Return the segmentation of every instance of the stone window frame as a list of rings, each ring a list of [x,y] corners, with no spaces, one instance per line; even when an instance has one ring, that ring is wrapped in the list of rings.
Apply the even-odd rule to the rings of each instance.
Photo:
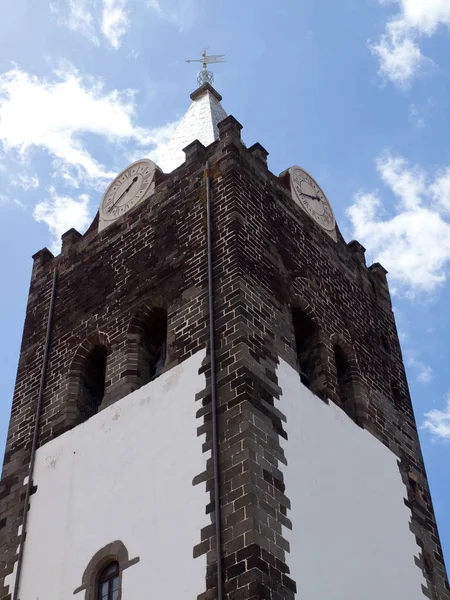
[[[342,408],[351,419],[358,425],[362,427],[366,425],[368,417],[368,403],[362,380],[357,356],[352,344],[348,340],[342,333],[335,333],[330,336],[331,351],[333,370],[334,386],[336,390],[331,399]],[[340,349],[349,367],[351,375],[350,380],[352,398],[351,405],[345,406],[341,401],[338,390],[338,376],[335,358],[335,347]]]
[[[166,354],[164,371],[169,361],[168,354],[168,311],[166,306],[159,302],[150,304],[149,303],[141,304],[132,317],[127,328],[126,341],[126,354],[125,369],[120,376],[122,382],[126,384],[127,389],[127,393],[137,390],[148,382],[144,380],[141,366],[143,350],[142,345],[144,337],[143,334],[143,326],[145,322],[152,319],[155,311],[164,311],[165,315],[166,323],[165,354]]]
[[[87,359],[89,355],[96,346],[101,346],[105,347],[107,353],[106,374],[106,382],[108,373],[108,362],[110,358],[111,350],[111,345],[108,336],[104,333],[99,331],[95,331],[82,342],[77,348],[72,359],[67,376],[67,396],[57,426],[61,433],[74,427],[80,423],[80,406],[82,390],[82,378]]]
[[[97,587],[99,575],[109,562],[117,562],[119,566],[119,600],[122,598],[122,574],[124,570],[140,562],[140,556],[129,560],[129,554],[127,549],[122,541],[117,540],[108,544],[96,552],[88,564],[83,574],[81,585],[74,590],[74,595],[84,591],[84,600],[98,600],[98,591]]]
[[[323,400],[327,398],[328,378],[326,370],[326,365],[328,364],[327,339],[322,323],[315,313],[311,305],[298,295],[295,295],[289,305],[292,328],[294,335],[294,350],[296,358],[297,370],[299,367],[296,347],[294,318],[293,311],[297,309],[303,312],[304,316],[314,324],[317,330],[317,335],[314,361],[318,364],[315,368],[315,376],[309,387],[312,393],[316,395]]]

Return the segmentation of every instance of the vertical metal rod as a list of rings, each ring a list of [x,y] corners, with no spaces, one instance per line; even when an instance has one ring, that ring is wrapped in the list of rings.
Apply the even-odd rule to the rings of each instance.
[[[24,510],[22,520],[22,525],[17,564],[17,570],[12,600],[18,600],[19,587],[23,560],[27,521],[29,500],[31,492],[36,452],[39,434],[39,426],[42,407],[45,381],[51,338],[52,321],[55,301],[57,277],[57,269],[55,266],[54,270],[47,324],[46,336],[41,371],[38,397],[35,416],[35,422],[31,450],[27,484],[24,505]]]
[[[220,498],[219,451],[218,428],[217,423],[218,416],[217,411],[216,359],[215,352],[215,331],[214,308],[213,262],[212,255],[212,230],[211,207],[211,179],[209,171],[209,163],[207,160],[205,165],[206,183],[207,225],[207,252],[208,274],[209,329],[210,345],[211,377],[211,399],[212,421],[212,452],[214,479],[215,534],[216,541],[217,573],[217,596],[218,600],[223,600],[222,562],[221,539],[221,521]]]

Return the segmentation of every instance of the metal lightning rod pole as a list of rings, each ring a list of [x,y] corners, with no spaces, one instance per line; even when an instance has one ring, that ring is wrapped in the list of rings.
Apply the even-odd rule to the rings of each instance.
[[[18,556],[17,565],[17,569],[12,600],[18,600],[19,589],[23,560],[25,542],[28,512],[28,505],[32,487],[35,459],[39,433],[39,426],[42,409],[45,379],[51,340],[51,335],[57,280],[57,268],[54,269],[49,309],[48,314],[46,334],[40,379],[40,383],[36,408],[34,429],[31,450],[27,484],[25,497]]]

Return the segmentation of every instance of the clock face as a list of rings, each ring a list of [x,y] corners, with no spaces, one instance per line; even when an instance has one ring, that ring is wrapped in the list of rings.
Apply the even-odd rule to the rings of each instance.
[[[291,187],[293,198],[321,227],[328,231],[334,230],[335,226],[335,218],[331,207],[324,193],[314,179],[305,171],[297,166],[290,169]]]
[[[100,208],[100,215],[102,219],[108,221],[116,219],[139,203],[144,197],[151,187],[154,182],[154,175],[156,166],[150,159],[141,159],[123,170],[109,186],[103,197]]]

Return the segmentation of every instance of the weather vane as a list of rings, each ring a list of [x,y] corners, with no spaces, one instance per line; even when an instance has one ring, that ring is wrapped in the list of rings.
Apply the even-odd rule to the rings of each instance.
[[[207,69],[207,65],[212,64],[218,63],[225,62],[224,58],[225,54],[219,55],[207,55],[206,51],[208,47],[204,47],[201,56],[203,57],[200,59],[185,60],[189,63],[194,62],[198,62],[202,63],[202,70],[198,73],[197,77],[197,81],[200,86],[207,83],[212,85],[214,81],[214,77],[212,72]]]

